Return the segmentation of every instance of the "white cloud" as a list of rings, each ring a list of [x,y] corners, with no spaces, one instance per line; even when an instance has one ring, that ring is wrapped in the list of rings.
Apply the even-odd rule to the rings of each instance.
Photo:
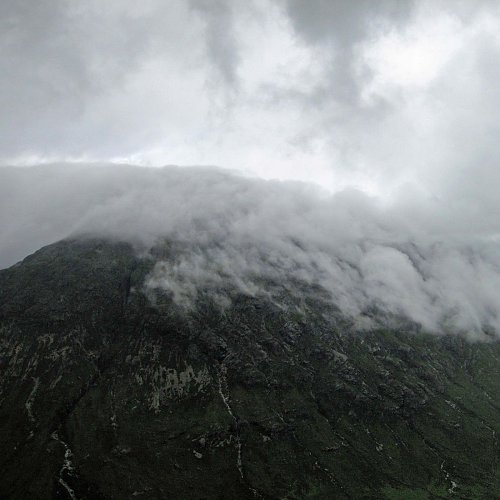
[[[390,98],[390,94],[401,89],[408,92],[425,90],[441,72],[446,70],[446,64],[466,42],[460,21],[446,12],[441,13],[435,17],[431,17],[427,11],[425,16],[421,16],[416,22],[402,30],[394,29],[373,40],[365,42],[365,47],[362,52],[360,64],[366,64],[373,73],[372,80],[363,90],[362,97],[367,103],[375,96]]]
[[[358,191],[348,190],[332,195],[309,184],[271,181],[241,177],[218,169],[176,168],[155,169],[125,166],[96,166],[80,164],[23,168],[0,168],[0,265],[7,266],[43,245],[68,236],[91,235],[130,241],[141,254],[167,240],[173,249],[170,259],[158,262],[148,281],[148,287],[169,290],[180,304],[192,304],[202,289],[220,290],[219,299],[227,302],[230,288],[248,294],[265,294],[278,301],[283,293],[296,296],[302,293],[292,280],[322,286],[343,313],[358,318],[376,309],[390,317],[407,317],[429,331],[464,331],[479,337],[484,327],[500,332],[500,251],[492,233],[478,233],[462,220],[461,206],[448,199],[429,205],[410,192],[414,205],[398,203],[386,206]],[[448,232],[434,230],[437,225],[454,227]],[[439,210],[441,203],[452,209]]]

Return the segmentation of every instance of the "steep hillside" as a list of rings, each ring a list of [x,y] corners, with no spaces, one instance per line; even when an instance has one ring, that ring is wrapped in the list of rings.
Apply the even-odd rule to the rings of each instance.
[[[281,305],[263,296],[254,297],[231,291],[232,303],[223,309],[211,301],[212,290],[204,290],[194,308],[187,310],[175,305],[167,294],[145,295],[144,281],[155,262],[155,257],[138,258],[129,245],[90,240],[58,242],[41,250],[0,274],[0,498],[170,498],[174,499],[293,498],[500,498],[499,434],[500,430],[500,345],[496,343],[470,343],[458,336],[435,337],[411,329],[360,331],[343,318],[321,290],[298,283],[301,292],[289,297],[285,291]]]

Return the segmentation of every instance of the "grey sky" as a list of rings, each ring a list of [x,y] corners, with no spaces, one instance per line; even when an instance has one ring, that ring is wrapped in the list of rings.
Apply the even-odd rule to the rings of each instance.
[[[322,183],[334,191],[353,184],[377,194],[390,195],[402,183],[409,182],[435,196],[452,174],[496,160],[495,136],[498,131],[498,70],[500,18],[498,2],[473,0],[456,2],[389,0],[379,1],[242,1],[208,0],[174,1],[117,1],[7,0],[0,3],[0,157],[3,163],[32,163],[57,160],[119,160],[147,164],[210,164],[233,168],[266,177],[291,178]]]

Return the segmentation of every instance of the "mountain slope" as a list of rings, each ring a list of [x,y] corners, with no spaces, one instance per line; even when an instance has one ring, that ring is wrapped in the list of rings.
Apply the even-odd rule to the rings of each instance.
[[[264,297],[252,297],[232,292],[232,304],[223,310],[214,304],[207,289],[191,311],[176,306],[167,295],[157,294],[154,306],[142,285],[156,258],[138,258],[129,245],[93,240],[60,242],[43,249],[0,274],[0,463],[0,496],[7,498],[493,498],[500,496],[498,436],[500,429],[500,392],[497,381],[500,370],[500,347],[498,343],[469,343],[457,336],[437,337],[403,330],[355,332],[318,288],[304,286],[301,308],[292,307],[296,298],[289,297],[290,308],[281,306]]]

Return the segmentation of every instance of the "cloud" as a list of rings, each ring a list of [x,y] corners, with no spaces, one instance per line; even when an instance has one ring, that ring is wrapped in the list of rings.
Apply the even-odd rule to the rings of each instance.
[[[311,41],[320,43],[326,40],[332,40],[336,43],[349,48],[365,38],[375,29],[381,25],[388,24],[392,25],[406,22],[412,14],[415,2],[411,0],[386,0],[376,3],[366,0],[361,0],[357,2],[347,2],[340,0],[319,0],[306,4],[298,0],[287,0],[286,5],[287,11],[297,32]]]
[[[77,164],[44,166],[35,168],[0,168],[0,265],[6,266],[43,245],[68,236],[93,235],[132,242],[141,254],[167,242],[171,257],[159,260],[147,281],[148,288],[168,291],[179,304],[192,305],[203,290],[214,290],[222,302],[231,298],[230,290],[252,295],[265,294],[278,302],[287,296],[299,301],[304,289],[299,284],[320,286],[328,295],[328,300],[349,317],[356,319],[382,315],[386,318],[406,318],[430,331],[464,331],[477,336],[486,330],[500,331],[500,255],[497,232],[483,231],[461,222],[461,206],[448,199],[442,203],[450,207],[447,212],[435,202],[427,204],[413,194],[413,204],[396,202],[389,206],[356,190],[346,190],[333,195],[310,184],[261,180],[237,175],[220,169],[168,167],[160,169],[143,167]]]
[[[4,1],[0,6],[0,100],[3,112],[0,121],[0,162],[19,164],[68,160],[124,161],[149,165],[176,164],[206,164],[235,168],[267,178],[292,179],[316,182],[336,191],[350,185],[389,196],[403,183],[411,182],[432,195],[448,184],[449,169],[466,169],[468,173],[479,163],[495,163],[498,97],[496,67],[500,46],[498,39],[500,17],[497,2],[453,2],[372,1],[298,2],[294,1],[206,2],[201,0],[162,2],[158,0],[97,2],[29,1]],[[495,169],[489,166],[485,178]]]
[[[223,0],[207,1],[209,0],[191,0],[191,4],[194,10],[198,12],[205,25],[205,33],[207,44],[207,51],[209,57],[227,84],[231,86],[236,84],[237,76],[237,70],[239,63],[239,53],[237,40],[234,31],[234,22],[233,17],[237,8],[242,9],[243,5],[240,1],[229,3]]]

